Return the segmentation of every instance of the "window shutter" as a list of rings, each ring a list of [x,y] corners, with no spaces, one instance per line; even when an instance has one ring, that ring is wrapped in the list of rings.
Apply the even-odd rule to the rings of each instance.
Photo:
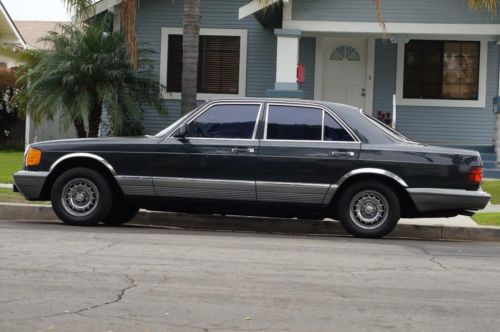
[[[212,36],[206,35],[200,37],[198,72],[198,93],[228,94],[239,94],[240,37],[234,36]],[[182,35],[170,35],[168,45],[168,62],[167,85],[167,91],[172,92],[181,92],[182,66]]]

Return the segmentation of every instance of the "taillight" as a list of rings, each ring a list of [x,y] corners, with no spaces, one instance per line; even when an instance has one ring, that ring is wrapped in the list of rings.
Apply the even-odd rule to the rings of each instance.
[[[483,167],[472,167],[469,172],[468,176],[468,180],[473,183],[479,185],[483,179]]]

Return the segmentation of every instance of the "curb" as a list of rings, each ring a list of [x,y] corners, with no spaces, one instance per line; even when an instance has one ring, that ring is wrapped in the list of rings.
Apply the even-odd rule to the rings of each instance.
[[[132,225],[162,227],[190,230],[200,230],[246,232],[311,235],[324,235],[349,236],[338,221],[301,220],[295,219],[231,216],[204,215],[158,212],[141,210],[136,218],[128,224]],[[480,241],[500,241],[500,227],[455,227],[399,224],[386,238],[407,238],[429,240],[457,240]],[[36,220],[53,221],[58,220],[50,206],[44,205],[5,203],[0,203],[0,219],[11,220]]]

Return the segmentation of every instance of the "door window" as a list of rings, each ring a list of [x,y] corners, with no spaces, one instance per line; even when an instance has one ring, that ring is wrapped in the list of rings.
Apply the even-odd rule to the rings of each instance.
[[[347,132],[333,117],[326,113],[325,112],[324,127],[324,141],[353,141],[353,139]]]
[[[292,106],[271,105],[268,110],[267,127],[267,139],[284,140],[322,140],[322,114],[323,110],[315,108]]]
[[[312,107],[294,106],[270,105],[268,110],[267,119],[266,138],[273,140],[296,140],[319,141],[337,141],[350,142],[354,141],[353,137],[330,114],[321,109]]]
[[[260,104],[247,104],[231,105],[226,104],[222,105],[217,105],[213,106],[200,115],[196,119],[189,123],[187,130],[187,137],[214,138],[252,139],[260,107]]]

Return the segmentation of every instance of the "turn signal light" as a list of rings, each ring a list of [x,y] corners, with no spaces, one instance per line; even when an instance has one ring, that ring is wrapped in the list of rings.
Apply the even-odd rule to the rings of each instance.
[[[42,151],[38,149],[29,147],[26,157],[26,166],[37,166],[40,164],[42,155]]]
[[[472,167],[469,172],[468,176],[468,180],[473,183],[476,184],[480,184],[483,179],[483,167]]]

